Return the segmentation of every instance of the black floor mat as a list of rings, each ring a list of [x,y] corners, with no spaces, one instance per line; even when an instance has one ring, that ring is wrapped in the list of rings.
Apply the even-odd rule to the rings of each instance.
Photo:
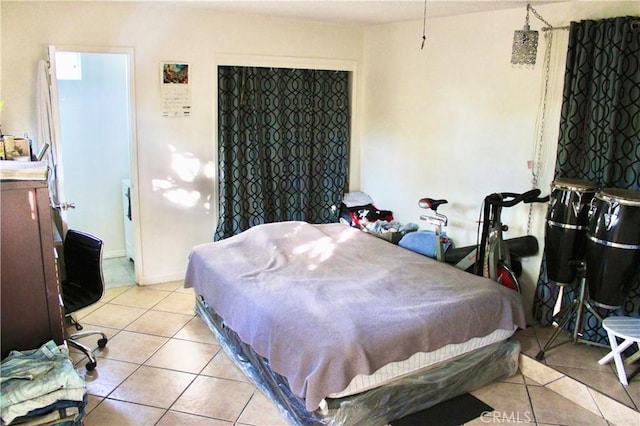
[[[438,404],[425,410],[409,415],[397,420],[390,422],[390,426],[459,426],[480,416],[485,412],[490,412],[494,409],[468,393],[456,397]]]

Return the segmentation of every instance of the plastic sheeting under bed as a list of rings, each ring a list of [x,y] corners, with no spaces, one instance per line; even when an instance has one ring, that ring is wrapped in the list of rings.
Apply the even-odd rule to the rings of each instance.
[[[196,312],[208,325],[227,354],[251,381],[274,402],[285,419],[293,425],[383,425],[407,415],[427,408],[454,397],[479,388],[500,378],[511,376],[517,372],[520,343],[514,340],[498,342],[465,354],[371,390],[339,399],[327,399],[323,408],[310,412],[306,410],[304,402],[292,393],[287,384],[287,380],[272,370],[267,360],[257,354],[246,344],[240,340],[235,332],[226,326],[223,319],[213,311],[201,297],[196,297]]]

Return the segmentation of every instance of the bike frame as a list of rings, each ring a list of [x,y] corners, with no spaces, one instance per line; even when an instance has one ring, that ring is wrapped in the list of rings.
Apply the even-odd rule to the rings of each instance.
[[[490,217],[483,220],[489,220],[489,229],[487,239],[486,259],[487,257],[486,267],[487,271],[483,271],[483,275],[496,281],[499,276],[499,269],[502,264],[510,269],[511,263],[509,248],[504,242],[503,236],[503,232],[507,229],[501,221],[502,206],[496,205],[492,205],[493,209],[490,208]]]
[[[420,219],[428,222],[429,224],[434,225],[435,230],[436,246],[436,259],[439,261],[444,261],[444,247],[445,241],[442,236],[442,229],[446,226],[448,222],[448,218],[444,215],[434,211],[434,216],[426,215],[421,215]]]
[[[548,198],[542,199],[538,198],[540,191],[536,189],[523,194],[501,193],[488,195],[484,200],[483,230],[480,244],[473,246],[468,246],[469,252],[461,259],[454,263],[447,262],[462,270],[468,270],[475,265],[475,273],[491,279],[507,287],[520,292],[520,285],[516,275],[512,270],[510,250],[503,237],[503,232],[508,229],[501,221],[502,206],[510,207],[522,201],[526,203],[535,202],[545,202]],[[435,227],[436,249],[436,259],[445,263],[443,228],[447,226],[448,220],[447,216],[437,211],[437,207],[442,204],[446,204],[447,200],[434,200],[426,198],[419,201],[420,207],[432,210],[434,214],[421,215],[420,218]],[[509,197],[514,200],[505,201]],[[484,251],[480,248],[484,244]]]
[[[446,240],[443,236],[443,228],[447,226],[448,220],[447,216],[436,211],[434,211],[435,215],[421,215],[420,219],[434,226],[434,230],[436,241],[436,261],[445,262],[444,247]],[[467,270],[477,262],[477,246],[469,246],[470,251],[467,255],[457,262],[451,265],[463,270]]]
[[[519,281],[511,267],[511,257],[509,247],[505,242],[503,236],[503,232],[506,228],[501,221],[501,206],[494,206],[496,211],[493,212],[490,219],[490,228],[487,240],[488,247],[486,251],[487,261],[486,271],[483,271],[482,275],[516,291],[521,292]]]
[[[493,279],[497,281],[499,277],[500,262],[504,263],[506,267],[510,267],[510,256],[508,247],[503,241],[502,224],[496,221],[496,225],[492,226],[489,233],[487,245],[487,258],[486,267],[483,267],[483,276]],[[444,247],[446,240],[443,236],[443,230],[447,223],[447,217],[441,213],[435,212],[435,216],[431,215],[423,215],[419,218],[434,226],[436,242],[436,258],[438,261],[445,262],[444,251]],[[478,262],[478,246],[468,246],[469,250],[468,254],[458,261],[451,265],[466,271]],[[516,276],[509,269],[510,275]]]

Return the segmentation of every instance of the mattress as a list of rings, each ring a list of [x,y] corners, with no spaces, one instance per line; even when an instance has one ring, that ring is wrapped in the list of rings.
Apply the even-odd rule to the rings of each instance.
[[[475,350],[507,339],[513,334],[515,330],[510,331],[508,330],[498,329],[488,335],[478,338],[473,338],[465,342],[457,344],[449,344],[437,350],[429,352],[420,352],[416,353],[404,361],[393,362],[389,363],[370,375],[360,374],[354,377],[347,387],[342,391],[328,395],[329,398],[341,398],[369,390],[389,383],[395,380],[421,371],[442,362]]]
[[[465,345],[501,330],[511,334],[516,326],[525,327],[521,295],[487,279],[473,275],[340,224],[313,225],[302,222],[285,222],[257,226],[228,239],[193,247],[185,276],[185,286],[194,288],[237,335],[258,354],[268,360],[274,371],[286,378],[292,391],[305,402],[306,410],[313,411],[329,395],[343,392],[358,375],[372,375],[391,363],[404,362],[418,352],[429,354],[440,349],[445,355],[454,348],[463,352]],[[425,362],[419,362],[417,368],[424,368]]]
[[[237,335],[200,296],[196,301],[196,311],[212,331],[224,351],[243,373],[272,401],[289,424],[304,426],[321,426],[386,425],[391,421],[430,407],[466,392],[470,392],[502,377],[509,377],[517,372],[520,347],[518,340],[510,339],[497,342],[432,365],[366,391],[341,398],[328,398],[324,400],[321,408],[311,412],[306,409],[304,402],[292,392],[286,379],[272,370],[269,362],[257,354],[245,343]]]

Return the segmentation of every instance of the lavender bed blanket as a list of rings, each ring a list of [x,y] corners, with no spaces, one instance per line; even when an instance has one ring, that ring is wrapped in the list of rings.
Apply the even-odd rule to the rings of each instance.
[[[184,287],[193,287],[236,333],[260,355],[268,359],[273,370],[287,378],[292,392],[303,399],[308,410],[313,412],[327,395],[344,390],[356,374],[370,374],[389,362],[402,361],[419,351],[430,352],[451,343],[459,343],[489,334],[497,329],[514,330],[515,326],[526,327],[520,294],[487,279],[473,275],[394,245],[356,229],[340,224],[313,225],[302,222],[283,222],[257,226],[228,239],[195,247],[190,254]]]

